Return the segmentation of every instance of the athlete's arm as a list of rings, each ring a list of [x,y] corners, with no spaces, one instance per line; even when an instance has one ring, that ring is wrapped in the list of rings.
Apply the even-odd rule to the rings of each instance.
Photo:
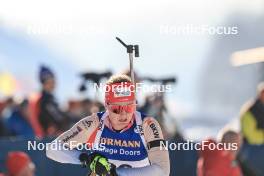
[[[168,149],[167,151],[164,147],[165,146],[160,146],[161,142],[165,141],[164,140],[162,132],[159,123],[154,119],[149,117],[144,119],[143,124],[144,135],[148,148],[147,153],[148,151],[148,156],[151,165],[149,166],[138,168],[118,168],[117,171],[118,176],[144,176],[148,175],[155,176],[169,176],[170,170],[170,165]]]
[[[87,143],[92,136],[96,131],[99,124],[99,120],[96,114],[91,114],[93,115],[84,118],[75,124],[71,129],[67,131],[62,134],[47,146],[46,153],[47,157],[56,161],[63,163],[65,163],[80,164],[79,157],[79,156],[81,152],[73,149],[79,144],[83,144]]]

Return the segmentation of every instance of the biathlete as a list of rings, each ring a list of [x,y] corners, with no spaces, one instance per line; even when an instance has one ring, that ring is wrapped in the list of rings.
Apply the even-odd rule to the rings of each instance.
[[[110,78],[106,84],[105,101],[105,112],[99,112],[84,118],[78,122],[69,130],[62,134],[49,145],[55,143],[60,146],[62,145],[67,146],[70,150],[47,148],[46,153],[47,157],[56,161],[63,163],[83,164],[85,166],[90,168],[92,172],[97,175],[128,176],[168,176],[170,171],[170,166],[168,150],[165,149],[163,135],[159,124],[153,117],[149,117],[137,111],[136,110],[136,103],[134,87],[129,76],[123,75],[115,75]],[[93,153],[83,152],[73,148],[77,147],[71,144],[83,144],[88,146],[92,149]]]

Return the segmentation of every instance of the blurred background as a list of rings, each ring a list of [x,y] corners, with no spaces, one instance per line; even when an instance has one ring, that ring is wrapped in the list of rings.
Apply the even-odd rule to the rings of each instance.
[[[177,80],[164,83],[172,85],[172,91],[162,94],[143,92],[138,97],[139,109],[155,116],[163,126],[167,140],[179,135],[186,140],[200,141],[209,137],[216,138],[220,130],[227,126],[240,132],[240,116],[241,108],[248,100],[253,99],[257,96],[256,86],[264,79],[264,68],[262,63],[250,64],[238,67],[232,66],[230,58],[234,52],[263,46],[264,16],[264,0],[251,1],[243,0],[225,0],[217,1],[201,0],[193,1],[189,0],[127,1],[89,1],[35,1],[31,0],[19,1],[0,1],[0,91],[1,113],[1,148],[5,151],[0,154],[0,164],[4,163],[6,153],[10,150],[10,145],[15,150],[24,150],[25,139],[37,137],[56,136],[82,118],[92,113],[103,109],[103,95],[94,91],[88,84],[98,81],[94,76],[81,76],[85,73],[93,73],[99,76],[99,81],[104,82],[112,74],[124,72],[129,67],[128,56],[123,47],[115,39],[116,35],[130,44],[138,44],[140,49],[140,57],[134,59],[134,65],[138,81],[148,84],[163,84],[165,79],[171,78]],[[56,113],[60,114],[51,127],[46,124],[37,124],[36,120],[32,120],[45,105],[37,107],[39,99],[43,94],[43,83],[40,79],[42,73],[49,73],[56,81],[52,97]],[[18,111],[20,116],[27,116],[25,122],[19,123],[15,116]],[[31,153],[31,157],[39,162],[44,155]],[[43,175],[44,167],[37,169],[38,175]],[[48,163],[54,169],[53,165],[46,159],[42,159],[43,163]],[[58,121],[63,122],[62,128],[55,125]],[[9,145],[10,139],[21,141]],[[50,175],[60,175],[58,170]],[[224,29],[222,33],[217,32],[218,28]],[[0,171],[5,171],[4,165],[0,165],[4,169]],[[18,122],[18,126],[11,125]],[[197,163],[190,163],[193,167]],[[190,155],[196,158],[197,154]],[[16,130],[22,125],[21,130]],[[194,172],[184,175],[192,175]]]

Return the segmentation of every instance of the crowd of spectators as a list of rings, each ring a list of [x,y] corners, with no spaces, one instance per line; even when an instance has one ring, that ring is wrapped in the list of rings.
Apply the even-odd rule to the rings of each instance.
[[[17,100],[13,97],[7,97],[4,99],[0,100],[0,137],[20,136],[21,137],[35,137],[42,138],[48,136],[56,136],[68,129],[74,124],[81,119],[96,112],[104,111],[104,104],[97,100],[84,97],[78,100],[68,100],[67,106],[65,108],[61,108],[56,100],[56,96],[54,94],[56,87],[56,78],[54,72],[49,68],[45,66],[41,66],[39,72],[39,82],[41,86],[41,90],[37,93],[28,96],[21,100]],[[157,118],[162,126],[164,123],[164,117],[163,113],[166,109],[164,101],[163,94],[158,93],[154,93],[151,95],[147,96],[144,104],[140,107],[137,108],[143,112]],[[128,74],[128,72],[124,72],[124,74]]]

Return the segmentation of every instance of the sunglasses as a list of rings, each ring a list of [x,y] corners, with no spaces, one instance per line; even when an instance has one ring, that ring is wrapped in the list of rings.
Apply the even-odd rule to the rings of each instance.
[[[134,112],[136,108],[136,104],[131,104],[127,105],[108,105],[108,109],[112,112],[116,114],[119,114],[124,111],[127,113],[132,113]]]

